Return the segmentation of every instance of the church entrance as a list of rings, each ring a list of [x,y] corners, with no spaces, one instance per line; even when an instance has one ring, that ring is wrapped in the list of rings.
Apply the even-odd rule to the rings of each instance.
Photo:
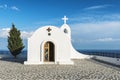
[[[44,61],[47,62],[54,62],[55,58],[55,47],[53,43],[49,41],[45,43],[44,46]]]

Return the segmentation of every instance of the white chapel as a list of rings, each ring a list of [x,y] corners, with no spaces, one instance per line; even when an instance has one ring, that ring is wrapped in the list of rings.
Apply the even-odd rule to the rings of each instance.
[[[64,24],[59,28],[55,26],[44,26],[35,31],[33,35],[29,38],[28,39],[28,44],[27,57],[27,61],[26,61],[23,63],[29,65],[36,64],[66,64],[64,65],[74,64],[73,59],[82,59],[89,58],[89,56],[87,55],[85,55],[76,51],[73,47],[71,41],[71,30],[69,26],[66,22],[68,19],[68,17],[67,19],[65,15],[64,18],[61,19],[64,20]]]

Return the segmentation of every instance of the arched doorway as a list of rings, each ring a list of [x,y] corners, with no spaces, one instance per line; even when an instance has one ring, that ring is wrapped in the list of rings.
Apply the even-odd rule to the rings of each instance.
[[[44,46],[44,62],[54,62],[55,60],[55,47],[53,43],[49,41],[45,43]]]

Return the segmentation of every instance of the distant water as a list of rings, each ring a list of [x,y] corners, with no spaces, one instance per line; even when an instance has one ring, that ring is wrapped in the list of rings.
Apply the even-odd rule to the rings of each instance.
[[[4,50],[0,50],[0,56],[3,57],[13,57],[10,52],[11,51]],[[20,57],[27,57],[27,51],[23,51],[18,55],[16,56]]]
[[[76,50],[79,52],[84,54],[93,55],[103,56],[116,58],[120,58],[120,50]],[[10,52],[5,50],[0,50],[0,56],[9,56],[7,57],[12,56]],[[27,51],[23,50],[25,51],[21,51],[23,52],[19,54],[18,57],[27,57]]]
[[[120,50],[79,50],[77,51],[84,54],[93,55],[103,56],[107,57],[120,58]]]

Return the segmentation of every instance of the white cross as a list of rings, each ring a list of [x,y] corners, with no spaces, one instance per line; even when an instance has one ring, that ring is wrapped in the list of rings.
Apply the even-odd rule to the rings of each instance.
[[[64,24],[66,24],[66,22],[68,19],[65,15],[64,18],[61,19],[64,20]]]

